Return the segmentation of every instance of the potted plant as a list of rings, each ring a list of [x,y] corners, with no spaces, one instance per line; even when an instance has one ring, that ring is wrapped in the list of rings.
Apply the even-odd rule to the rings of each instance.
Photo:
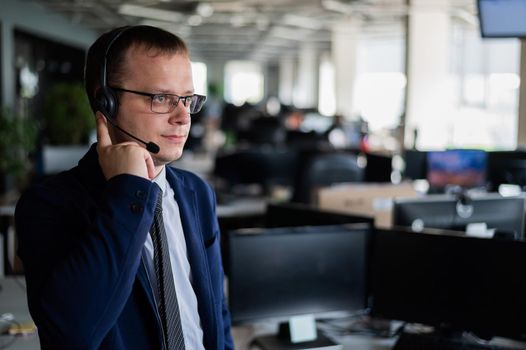
[[[95,119],[90,107],[82,84],[78,83],[57,83],[50,87],[45,96],[43,110],[44,131],[45,135],[45,142],[50,145],[79,145],[88,143],[90,135],[95,128]]]
[[[28,178],[32,165],[29,159],[29,154],[36,149],[38,127],[38,123],[32,119],[24,118],[15,114],[11,109],[3,107],[0,111],[0,194],[5,195],[11,187],[18,187],[18,189],[24,187]],[[9,185],[13,180],[17,186]]]
[[[54,84],[47,90],[44,100],[42,114],[43,124],[42,167],[43,175],[50,175],[70,168],[75,165],[82,156],[89,149],[90,136],[94,135],[95,127],[95,119],[83,87],[81,83],[67,83],[63,82]]]

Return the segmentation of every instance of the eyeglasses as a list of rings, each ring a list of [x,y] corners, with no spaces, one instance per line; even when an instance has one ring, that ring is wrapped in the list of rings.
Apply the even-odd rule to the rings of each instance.
[[[125,88],[112,87],[112,89],[119,91],[131,93],[143,96],[148,96],[151,100],[151,111],[155,113],[162,114],[171,113],[179,103],[181,101],[186,108],[189,108],[189,112],[192,114],[198,113],[200,111],[206,100],[206,96],[195,94],[188,96],[180,96],[173,94],[168,94],[162,93],[156,94],[124,89]]]

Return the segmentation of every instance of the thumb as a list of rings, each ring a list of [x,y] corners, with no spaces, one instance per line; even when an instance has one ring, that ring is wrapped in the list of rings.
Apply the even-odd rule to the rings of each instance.
[[[101,112],[97,112],[96,114],[97,136],[98,147],[101,148],[111,146],[112,144],[111,138],[110,138],[106,120],[105,119],[105,118]]]

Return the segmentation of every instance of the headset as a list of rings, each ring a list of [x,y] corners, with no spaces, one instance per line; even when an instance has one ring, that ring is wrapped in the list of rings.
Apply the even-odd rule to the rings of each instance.
[[[117,129],[132,138],[144,144],[149,152],[155,154],[160,151],[160,147],[156,144],[152,142],[147,142],[139,138],[124,130],[116,124],[115,120],[118,113],[118,107],[119,103],[117,93],[108,85],[107,74],[108,55],[112,47],[119,38],[126,32],[136,26],[126,26],[115,33],[107,45],[104,54],[103,61],[100,72],[100,87],[95,96],[95,106],[96,110],[101,112],[112,125]]]

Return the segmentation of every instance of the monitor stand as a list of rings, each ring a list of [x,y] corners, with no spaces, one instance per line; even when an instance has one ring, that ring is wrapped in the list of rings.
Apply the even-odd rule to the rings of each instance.
[[[254,339],[253,344],[259,347],[264,350],[305,350],[309,349],[312,350],[316,349],[331,350],[342,350],[344,346],[336,343],[324,335],[319,331],[316,340],[297,343],[292,343],[289,339],[283,338],[278,335],[272,335],[260,336]]]
[[[262,349],[267,350],[299,350],[308,349],[339,350],[343,349],[342,345],[335,342],[316,330],[315,320],[312,315],[305,315],[292,317],[288,322],[280,323],[278,334],[274,335],[259,336],[254,339],[253,344],[258,346]]]

